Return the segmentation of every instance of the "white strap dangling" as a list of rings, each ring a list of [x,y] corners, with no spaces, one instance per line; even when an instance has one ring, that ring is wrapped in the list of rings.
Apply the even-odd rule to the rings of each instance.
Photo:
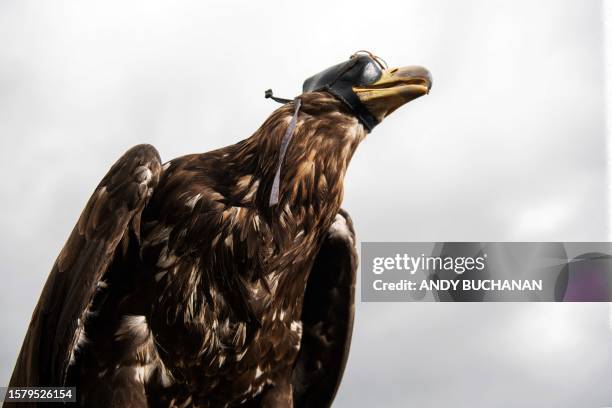
[[[283,160],[289,143],[294,133],[296,127],[299,110],[301,106],[301,102],[300,98],[294,98],[294,113],[281,142],[279,158],[270,196],[269,207],[278,204],[279,200],[280,178],[280,174]]]

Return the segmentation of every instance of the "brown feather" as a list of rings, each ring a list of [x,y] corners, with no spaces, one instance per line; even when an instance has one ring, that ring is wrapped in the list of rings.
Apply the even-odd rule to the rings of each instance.
[[[268,204],[282,137],[293,113],[292,103],[277,109],[251,137],[236,144],[207,153],[184,156],[161,165],[158,154],[151,146],[137,146],[126,153],[111,169],[95,191],[52,270],[34,315],[10,385],[77,385],[82,406],[273,406],[327,406],[333,401],[347,356],[352,328],[356,258],[354,234],[347,213],[338,214],[343,194],[343,179],[351,156],[367,131],[339,100],[324,92],[304,94],[296,128],[282,164],[279,203],[271,208]],[[339,234],[336,223],[342,221],[348,227]],[[311,368],[319,360],[325,371]]]

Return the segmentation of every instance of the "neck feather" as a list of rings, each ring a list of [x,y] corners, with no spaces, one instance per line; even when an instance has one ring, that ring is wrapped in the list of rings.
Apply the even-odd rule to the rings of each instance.
[[[301,94],[302,104],[298,116],[295,130],[281,165],[279,197],[278,207],[310,206],[319,209],[326,205],[339,206],[343,196],[343,179],[353,153],[366,134],[366,130],[342,103],[330,94],[323,92]],[[239,167],[236,172],[239,198],[250,200],[259,207],[268,205],[273,181],[279,161],[281,141],[294,113],[294,103],[289,103],[277,109],[251,137],[233,146],[230,161]]]

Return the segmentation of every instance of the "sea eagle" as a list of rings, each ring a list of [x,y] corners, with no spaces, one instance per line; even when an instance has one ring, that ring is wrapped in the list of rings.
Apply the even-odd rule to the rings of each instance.
[[[163,164],[155,147],[140,144],[127,151],[111,168],[94,191],[52,269],[33,314],[9,386],[77,386],[78,405],[88,407],[326,407],[332,403],[342,376],[350,345],[354,313],[354,292],[357,262],[353,224],[348,214],[340,208],[343,196],[343,179],[354,150],[372,128],[401,105],[429,92],[432,79],[427,69],[417,66],[389,69],[374,55],[361,52],[305,81],[302,94],[277,109],[252,136],[231,146],[200,154],[185,155]]]

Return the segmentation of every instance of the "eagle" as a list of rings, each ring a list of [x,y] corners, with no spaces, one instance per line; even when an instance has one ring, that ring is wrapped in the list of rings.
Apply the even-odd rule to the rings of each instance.
[[[78,407],[330,407],[339,386],[349,352],[353,325],[357,260],[355,233],[350,215],[341,208],[345,172],[356,147],[377,124],[400,106],[429,92],[432,82],[430,73],[419,65],[390,69],[383,60],[368,52],[356,52],[350,58],[305,80],[301,95],[289,101],[266,94],[282,103],[249,138],[218,150],[183,156],[163,163],[155,147],[144,144],[129,149],[109,170],[93,193],[52,268],[30,322],[9,386],[76,386]]]

